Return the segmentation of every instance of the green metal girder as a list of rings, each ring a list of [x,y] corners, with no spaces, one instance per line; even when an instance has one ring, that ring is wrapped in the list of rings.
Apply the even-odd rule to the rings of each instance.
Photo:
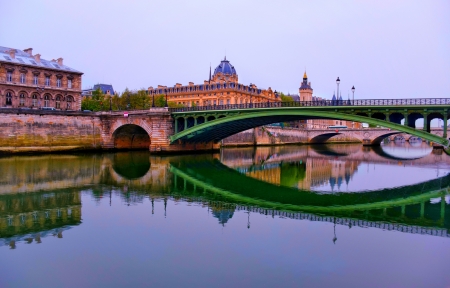
[[[208,131],[218,125],[229,123],[239,120],[258,118],[258,117],[279,116],[282,123],[283,119],[283,116],[291,116],[308,117],[326,119],[334,119],[360,122],[377,125],[395,130],[419,137],[423,139],[437,143],[447,147],[449,146],[449,141],[442,137],[420,130],[406,126],[386,121],[358,115],[344,113],[333,111],[334,110],[341,110],[335,107],[282,107],[284,108],[252,109],[238,111],[234,110],[235,114],[220,118],[197,125],[170,136],[169,139],[171,143],[182,138],[194,133],[201,133],[201,130]],[[194,112],[188,113],[184,112],[185,117],[194,116]],[[366,107],[371,110],[368,113],[372,112],[374,107]],[[390,107],[383,107],[384,111]],[[442,111],[444,107],[439,107]],[[206,113],[202,110],[202,114]],[[405,110],[405,107],[400,108]],[[395,107],[399,109],[400,107]]]

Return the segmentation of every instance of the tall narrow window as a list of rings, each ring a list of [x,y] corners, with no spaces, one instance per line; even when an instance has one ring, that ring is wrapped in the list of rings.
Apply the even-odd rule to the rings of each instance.
[[[57,80],[57,87],[61,87],[61,80],[59,77]]]
[[[20,76],[20,83],[24,84],[26,82],[26,78],[24,73],[21,73]]]
[[[72,108],[72,102],[73,100],[71,96],[68,96],[67,99],[67,110],[71,110]]]
[[[19,97],[19,106],[25,106],[25,94],[23,93],[21,93]]]
[[[12,96],[11,92],[7,92],[6,95],[6,105],[12,105]]]
[[[33,80],[34,85],[38,85],[38,76],[36,75],[34,75]]]
[[[68,85],[67,83],[68,87],[68,88],[72,88],[72,80],[70,79],[68,79]]]
[[[48,94],[44,96],[44,107],[50,107],[50,97]]]
[[[48,76],[46,76],[45,80],[45,84],[46,86],[50,86],[50,77]]]
[[[32,97],[32,106],[35,107],[37,106],[37,98],[38,98],[37,94],[34,94]]]
[[[12,82],[12,72],[7,72],[7,82]]]
[[[61,103],[61,98],[62,97],[58,96],[57,95],[55,103],[55,107],[56,109],[60,109],[61,108],[60,101]]]

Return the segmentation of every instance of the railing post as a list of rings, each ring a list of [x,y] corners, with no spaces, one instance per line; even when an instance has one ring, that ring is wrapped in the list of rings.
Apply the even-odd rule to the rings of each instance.
[[[197,124],[197,118],[199,117],[194,117],[194,126],[198,125]]]
[[[184,129],[182,130],[186,130],[187,128],[187,117],[184,117]]]
[[[175,118],[175,133],[178,133],[178,120],[177,122],[178,118]]]
[[[428,117],[427,113],[424,113],[423,116],[423,131],[427,132],[428,130],[428,122],[427,115]]]
[[[443,120],[443,138],[447,138],[447,117],[448,119],[447,111],[444,111]]]
[[[409,127],[408,124],[409,126],[408,119],[408,113],[404,113],[403,116],[404,114],[404,126]]]

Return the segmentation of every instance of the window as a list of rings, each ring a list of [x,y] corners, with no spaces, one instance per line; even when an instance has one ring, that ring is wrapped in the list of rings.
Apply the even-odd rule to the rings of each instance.
[[[223,100],[219,100],[219,105],[223,105]]]
[[[6,95],[6,105],[12,105],[12,96],[11,92],[7,92]]]
[[[68,84],[67,82],[68,88],[72,88],[72,80],[70,79],[68,79]]]
[[[50,97],[48,94],[44,96],[44,107],[50,107]]]
[[[20,83],[24,84],[26,80],[25,74],[23,73],[21,73],[20,76]]]
[[[72,107],[72,102],[73,100],[71,96],[68,96],[67,99],[67,110],[70,110]]]
[[[61,101],[61,97],[59,96],[56,97],[55,107],[56,109],[60,109],[61,107],[60,103]]]
[[[19,97],[19,106],[25,106],[25,94],[23,93],[21,93]]]
[[[34,94],[32,97],[32,106],[35,107],[37,106],[37,94]]]
[[[230,105],[230,99],[227,99],[227,105]]]
[[[57,87],[61,87],[61,80],[59,77],[57,80]]]
[[[36,75],[34,75],[33,80],[34,85],[38,85],[38,76]]]
[[[50,86],[50,77],[48,76],[46,76],[45,80],[45,84],[46,86]]]
[[[7,82],[12,82],[12,72],[7,72]]]

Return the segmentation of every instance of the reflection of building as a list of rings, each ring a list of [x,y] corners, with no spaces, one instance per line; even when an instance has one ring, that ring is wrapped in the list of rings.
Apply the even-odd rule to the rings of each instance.
[[[253,178],[270,183],[290,187],[295,187],[304,190],[310,190],[311,188],[329,184],[332,190],[339,190],[344,182],[348,184],[351,177],[357,170],[360,161],[342,161],[319,158],[309,158],[305,161],[276,163],[266,164],[263,166],[254,166],[246,170],[245,174]]]
[[[25,193],[2,195],[0,197],[0,246],[7,245],[14,249],[17,241],[25,241],[29,243],[35,241],[40,244],[42,238],[49,236],[55,236],[62,239],[62,232],[75,225],[81,224],[81,197],[80,192],[68,192],[60,191],[57,193]]]
[[[53,107],[59,110],[79,110],[80,106],[82,73],[71,68],[63,64],[63,59],[59,58],[51,61],[41,59],[40,54],[32,55],[32,48],[25,49],[24,51],[12,48],[0,47],[0,107],[23,108],[30,108]]]
[[[150,95],[167,94],[168,101],[187,106],[198,105],[196,106],[213,105],[242,104],[274,102],[281,101],[269,87],[267,90],[258,88],[255,84],[246,85],[238,83],[238,76],[234,67],[226,58],[215,68],[213,76],[210,72],[210,79],[201,84],[195,84],[191,81],[186,87],[178,83],[171,87],[158,85],[156,89],[152,87],[148,88]]]
[[[210,206],[212,213],[212,215],[218,219],[220,224],[224,225],[224,224],[228,222],[228,220],[232,218],[233,215],[235,210],[234,205],[225,205],[224,207],[223,203],[217,202],[218,203],[211,202],[209,206]]]
[[[358,122],[347,121],[343,120],[325,119],[314,119],[312,120],[300,121],[295,125],[299,128],[318,129],[326,129],[330,126],[346,126],[349,128],[362,128],[362,124]],[[311,82],[308,82],[307,75],[305,71],[303,78],[303,80],[299,89],[299,96],[295,97],[291,96],[294,100],[299,99],[299,101],[317,101],[317,102],[325,100],[324,98],[313,96],[313,90],[311,86]],[[334,94],[332,98],[332,104],[334,100],[336,104],[345,102],[344,101],[341,96],[336,97]]]

